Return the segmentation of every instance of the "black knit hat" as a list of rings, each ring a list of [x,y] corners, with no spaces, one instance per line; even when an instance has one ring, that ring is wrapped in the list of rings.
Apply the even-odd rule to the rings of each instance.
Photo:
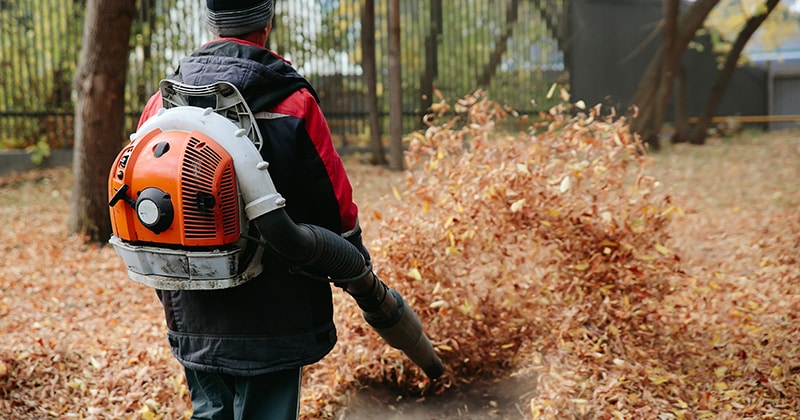
[[[217,36],[226,37],[245,35],[265,28],[274,17],[274,0],[206,0],[206,22],[209,30]]]

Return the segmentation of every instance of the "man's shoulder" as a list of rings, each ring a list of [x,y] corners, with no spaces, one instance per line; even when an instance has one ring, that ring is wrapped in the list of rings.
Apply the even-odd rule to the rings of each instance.
[[[310,90],[304,87],[301,87],[288,96],[270,111],[300,118],[304,118],[313,110],[317,108],[315,97]]]

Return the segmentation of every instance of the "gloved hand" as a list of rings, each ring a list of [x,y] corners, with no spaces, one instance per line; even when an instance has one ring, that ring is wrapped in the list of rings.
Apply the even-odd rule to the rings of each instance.
[[[360,253],[364,256],[365,260],[368,265],[371,263],[371,256],[366,248],[363,243],[362,236],[362,230],[357,219],[356,223],[354,228],[342,234],[341,236],[357,248]]]

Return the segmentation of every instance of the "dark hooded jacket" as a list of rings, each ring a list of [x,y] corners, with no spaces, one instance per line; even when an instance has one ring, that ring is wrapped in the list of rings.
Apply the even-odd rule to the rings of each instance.
[[[296,273],[278,257],[266,250],[263,259],[264,272],[256,278],[235,288],[207,291],[157,291],[166,315],[169,342],[176,358],[185,366],[192,369],[238,375],[256,375],[313,363],[324,357],[336,343],[331,290],[330,284],[308,278]],[[244,96],[257,120],[264,140],[261,155],[270,164],[269,172],[278,191],[287,200],[286,211],[295,222],[314,224],[342,234],[357,228],[357,209],[352,200],[352,189],[339,156],[334,148],[326,121],[319,107],[316,94],[309,84],[289,63],[263,47],[236,39],[218,39],[204,45],[183,60],[173,78],[191,85],[204,85],[223,80],[234,84]],[[161,97],[156,93],[144,109],[140,124],[161,108]]]

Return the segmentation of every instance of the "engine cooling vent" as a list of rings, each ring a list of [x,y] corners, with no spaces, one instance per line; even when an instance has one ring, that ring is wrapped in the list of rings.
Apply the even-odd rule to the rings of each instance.
[[[223,223],[223,231],[224,235],[239,235],[239,208],[234,204],[239,202],[236,185],[234,169],[232,164],[228,164],[223,169],[223,173],[220,182],[221,200],[220,204]]]
[[[223,158],[211,147],[207,147],[205,142],[192,137],[187,144],[181,175],[184,234],[187,240],[222,240],[224,236],[232,235],[237,233],[239,224],[238,200],[233,165],[229,162],[220,168]]]

